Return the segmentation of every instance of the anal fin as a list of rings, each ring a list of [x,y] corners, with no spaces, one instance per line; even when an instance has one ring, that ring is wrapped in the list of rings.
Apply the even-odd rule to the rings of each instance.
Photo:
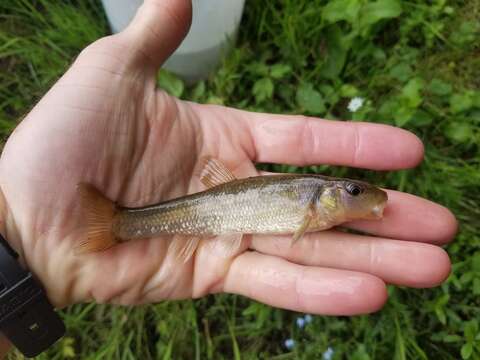
[[[171,241],[166,255],[175,259],[180,260],[184,263],[188,262],[192,257],[197,249],[202,238],[193,236],[175,235]],[[236,254],[239,250],[241,248],[243,235],[242,233],[234,233],[232,234],[222,235],[209,239],[205,239],[210,251],[221,257],[230,257]]]
[[[236,254],[239,250],[241,248],[243,235],[242,233],[231,233],[233,234],[220,235],[210,240],[208,245],[214,253],[223,257],[230,257]]]

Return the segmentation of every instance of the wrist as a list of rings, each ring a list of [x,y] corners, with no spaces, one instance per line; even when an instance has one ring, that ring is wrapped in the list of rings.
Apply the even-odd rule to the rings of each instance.
[[[13,250],[18,254],[18,260],[24,268],[26,266],[23,249],[20,238],[19,233],[16,227],[8,209],[8,205],[5,198],[4,193],[0,187],[0,233],[8,243]]]
[[[22,213],[14,212],[14,203],[18,197],[12,197],[0,186],[0,233],[8,244],[18,255],[17,260],[25,271],[30,272],[43,289],[50,303],[57,308],[62,308],[76,302],[80,302],[85,291],[81,292],[75,285],[76,276],[81,269],[79,262],[74,259],[64,246],[57,246],[50,248],[43,245],[49,244],[49,239],[57,235],[55,229],[39,229],[36,220],[32,222],[24,219],[17,220]],[[18,226],[19,222],[23,226]]]
[[[0,232],[4,235],[0,237],[0,273],[2,280],[2,288],[0,292],[0,359],[6,355],[12,346],[11,341],[26,357],[33,357],[44,351],[65,334],[65,327],[61,319],[55,312],[42,286],[25,266],[25,262],[21,261],[22,247],[18,233],[10,216],[3,192],[0,189]],[[18,241],[7,241],[12,238]]]
[[[11,244],[13,243],[7,239],[12,238],[7,235],[7,231],[11,233],[14,231],[10,231],[6,229],[10,226],[7,226],[7,222],[9,222],[8,217],[7,205],[2,191],[0,188],[0,234],[3,234],[4,238],[8,241],[10,246],[19,254],[19,261],[21,261],[20,258],[21,258],[18,244]],[[12,345],[8,339],[4,335],[0,333],[0,359],[4,358],[12,348]]]

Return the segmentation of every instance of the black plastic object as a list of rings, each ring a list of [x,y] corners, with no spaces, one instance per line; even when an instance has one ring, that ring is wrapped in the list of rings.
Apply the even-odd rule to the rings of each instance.
[[[18,350],[28,357],[34,357],[48,348],[65,334],[65,327],[59,316],[54,310],[41,286],[33,277],[31,273],[23,269],[17,260],[18,255],[9,245],[0,233],[0,330]]]

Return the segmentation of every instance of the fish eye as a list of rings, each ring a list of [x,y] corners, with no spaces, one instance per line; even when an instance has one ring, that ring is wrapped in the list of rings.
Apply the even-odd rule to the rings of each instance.
[[[357,196],[363,193],[363,189],[359,186],[357,184],[351,183],[347,183],[345,187],[346,191],[351,195],[353,196]]]

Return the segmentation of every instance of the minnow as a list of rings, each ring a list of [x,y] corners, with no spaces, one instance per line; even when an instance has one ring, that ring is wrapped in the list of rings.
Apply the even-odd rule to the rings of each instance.
[[[199,179],[207,188],[206,190],[156,204],[138,208],[130,208],[118,206],[91,185],[84,183],[79,184],[78,189],[87,225],[86,236],[76,247],[77,252],[84,253],[106,250],[118,243],[139,238],[150,238],[166,235],[185,236],[188,240],[180,251],[180,256],[186,261],[193,255],[200,239],[223,235],[230,243],[229,247],[233,251],[239,248],[243,234],[292,234],[292,244],[300,240],[306,232],[325,230],[349,221],[360,219],[381,219],[388,199],[386,192],[372,185],[361,181],[317,175],[291,174],[267,175],[238,179],[217,159],[208,159]]]

